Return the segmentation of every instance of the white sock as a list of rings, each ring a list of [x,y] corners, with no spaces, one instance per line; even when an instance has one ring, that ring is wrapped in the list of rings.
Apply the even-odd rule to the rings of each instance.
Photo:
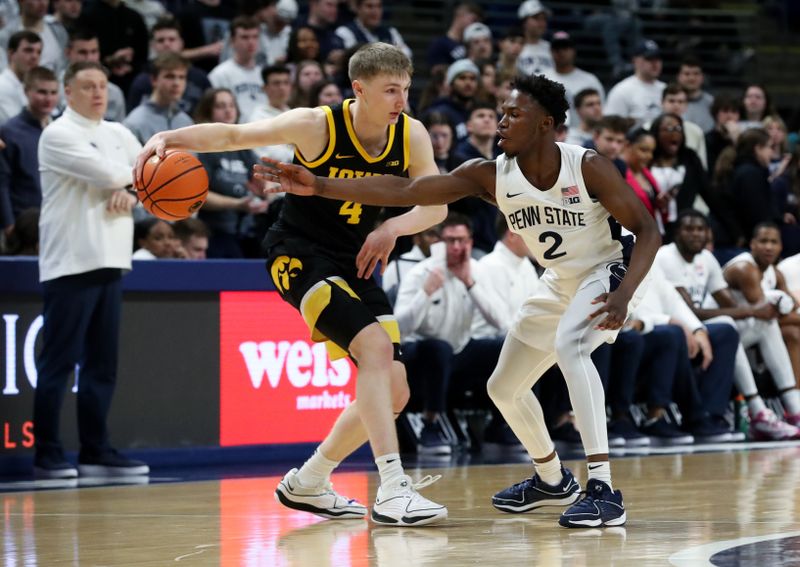
[[[534,467],[536,472],[542,481],[551,486],[558,486],[561,482],[563,478],[561,470],[561,461],[557,455],[549,461],[542,463],[534,462]]]
[[[380,456],[375,459],[376,464],[378,468],[381,481],[381,485],[387,485],[405,474],[402,465],[399,453],[393,453]]]
[[[755,417],[762,411],[766,409],[766,405],[760,395],[756,395],[756,396],[746,401],[747,402],[751,417]]]
[[[611,481],[610,461],[599,461],[595,462],[587,462],[588,474],[588,479],[595,479],[605,482],[613,491],[613,487]]]
[[[780,396],[787,413],[794,415],[800,413],[800,390],[794,388],[785,392]]]
[[[295,477],[300,484],[308,488],[319,486],[329,479],[332,472],[340,463],[329,459],[324,456],[318,447],[309,459],[303,465],[299,470]]]

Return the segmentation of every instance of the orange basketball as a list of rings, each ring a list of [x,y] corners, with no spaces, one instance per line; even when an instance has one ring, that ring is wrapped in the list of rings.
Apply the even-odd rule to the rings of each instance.
[[[155,155],[145,162],[142,173],[143,187],[136,190],[138,198],[148,212],[161,219],[171,221],[187,218],[199,209],[205,202],[208,191],[208,176],[203,166],[195,156],[187,152],[170,150],[166,152],[165,157],[159,160]]]

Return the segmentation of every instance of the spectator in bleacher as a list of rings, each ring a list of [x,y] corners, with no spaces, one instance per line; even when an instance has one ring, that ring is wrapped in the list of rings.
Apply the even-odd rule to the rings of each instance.
[[[602,97],[601,92],[593,88],[586,88],[577,92],[572,100],[570,115],[570,125],[567,132],[566,142],[569,143],[584,146],[592,140],[594,132],[594,125],[602,118],[603,114]],[[554,80],[558,81],[558,79],[550,77]]]
[[[151,30],[151,42],[152,52],[155,57],[164,53],[171,52],[180,54],[186,57],[184,50],[184,43],[178,21],[170,15],[156,21]],[[207,74],[201,69],[190,64],[187,70],[187,81],[185,90],[180,102],[180,108],[190,116],[204,91],[211,87]],[[152,92],[152,76],[149,70],[141,73],[134,79],[127,97],[128,110],[131,110],[148,98]]]
[[[562,83],[566,89],[567,99],[570,104],[569,125],[573,127],[577,126],[580,118],[577,109],[577,95],[586,90],[593,90],[600,98],[600,108],[605,97],[605,90],[596,75],[579,68],[575,65],[576,53],[576,46],[574,41],[566,31],[556,31],[550,41],[552,55],[554,63],[554,68],[545,70],[544,75],[550,79]],[[587,139],[591,137],[591,125],[586,129]],[[597,115],[594,119],[600,119]]]
[[[150,97],[134,109],[122,123],[136,135],[140,142],[145,143],[153,135],[159,132],[191,125],[195,122],[179,106],[186,87],[188,69],[190,65],[189,61],[176,52],[165,52],[157,57],[151,64],[151,77],[153,88]]]
[[[311,60],[300,61],[296,68],[289,105],[293,108],[306,107],[310,107],[310,93],[312,86],[325,79],[324,70],[319,62]]]
[[[134,226],[134,243],[135,249],[132,256],[133,260],[177,259],[180,242],[175,235],[171,225],[165,221],[154,217],[148,217],[137,221]]]
[[[196,65],[205,71],[210,72],[219,62],[219,57],[224,45],[230,22],[236,15],[236,2],[222,2],[218,0],[189,0],[181,3],[181,7],[178,13],[178,18],[187,50],[192,52],[184,54]]]
[[[707,156],[705,140],[705,136],[700,126],[686,119],[686,112],[688,101],[688,97],[683,87],[676,83],[669,83],[665,88],[662,94],[662,110],[664,114],[673,114],[681,118],[684,138],[686,147],[694,151],[702,163],[704,170],[708,170]]]
[[[252,18],[258,23],[259,30],[255,55],[255,64],[260,67],[265,65],[284,64],[287,59],[287,53],[291,31],[291,22],[296,18],[298,9],[296,0],[242,0],[239,4],[239,17]],[[225,61],[234,56],[236,51],[232,38],[228,37],[220,55],[220,61]]]
[[[483,11],[478,4],[470,2],[461,2],[455,7],[450,25],[445,35],[436,38],[431,41],[427,54],[427,62],[431,73],[437,67],[445,69],[456,60],[467,57],[464,41],[464,30],[472,24],[483,20]]]
[[[267,66],[262,69],[262,76],[264,83],[264,91],[268,100],[268,104],[256,108],[249,117],[244,117],[245,122],[253,122],[265,119],[273,118],[290,109],[289,102],[291,94],[291,74],[288,68],[283,66]],[[255,148],[253,150],[259,158],[266,156],[283,161],[292,161],[294,153],[294,147],[290,145],[273,145]]]
[[[476,103],[479,86],[480,71],[475,63],[468,59],[462,59],[451,64],[446,73],[445,82],[450,88],[450,94],[435,101],[428,108],[426,112],[438,111],[446,114],[453,124],[457,142],[463,141],[468,135],[466,123],[469,118],[470,111]]]
[[[112,81],[118,85],[124,92],[128,92],[132,81],[139,72],[144,69],[147,62],[149,51],[147,27],[139,13],[129,8],[120,0],[98,0],[85,6],[79,19],[79,25],[95,31],[99,40],[102,62],[110,69]]]
[[[452,123],[447,115],[440,112],[434,111],[427,114],[422,121],[428,132],[431,140],[434,153],[434,159],[439,169],[440,173],[447,173],[457,167],[455,156],[453,152],[453,147],[455,139],[454,129]]]
[[[6,253],[9,255],[22,256],[38,256],[39,252],[39,224],[40,210],[37,208],[29,208],[20,212],[14,224],[8,234],[8,244]]]
[[[208,173],[209,179],[209,191],[206,203],[199,213],[199,218],[205,222],[211,232],[207,257],[214,258],[240,258],[245,256],[245,251],[251,250],[255,223],[253,215],[266,212],[269,203],[253,195],[256,185],[252,180],[252,166],[259,161],[252,150],[240,150],[233,152],[222,152],[200,153],[198,157]],[[239,111],[233,94],[227,89],[211,89],[204,94],[195,111],[195,122],[200,123],[218,122],[233,124],[239,122]]]
[[[34,475],[44,478],[74,478],[79,476],[115,477],[148,474],[147,464],[122,457],[110,444],[107,420],[115,388],[122,298],[122,270],[130,270],[133,245],[133,225],[131,213],[137,199],[124,189],[132,184],[132,165],[141,147],[133,135],[121,124],[104,121],[107,77],[104,68],[95,61],[71,64],[64,77],[68,106],[64,113],[43,131],[38,150],[43,197],[40,224],[39,272],[43,290],[42,350],[36,361],[38,375],[33,414],[35,441]],[[66,460],[59,434],[61,410],[68,381],[80,361],[81,368],[77,399],[77,414],[80,445],[77,468]]]
[[[715,98],[703,88],[705,79],[701,62],[697,57],[687,56],[681,61],[677,75],[676,80],[687,93],[688,103],[684,118],[696,124],[707,134],[714,128],[715,122],[711,109]]]
[[[656,146],[655,136],[648,130],[638,127],[626,133],[626,143],[621,155],[626,167],[625,180],[645,206],[650,214],[657,220],[660,232],[664,233],[664,220],[659,207],[659,200],[660,188],[649,169]]]
[[[471,60],[477,63],[484,60],[493,60],[494,56],[494,47],[492,31],[487,25],[481,22],[476,22],[471,24],[464,30],[463,39],[464,44],[467,50],[466,57]]]
[[[382,0],[354,0],[355,10],[355,19],[348,23],[337,28],[335,32],[341,41],[344,49],[347,50],[365,43],[381,42],[388,43],[397,47],[403,51],[409,59],[413,59],[411,49],[407,46],[397,29],[383,23],[383,5]]]
[[[645,40],[635,48],[633,60],[634,74],[619,82],[609,91],[604,110],[606,114],[613,114],[636,119],[641,124],[655,119],[661,112],[661,97],[665,84],[658,79],[662,71],[662,61],[661,54],[658,44],[652,40]]]
[[[697,196],[701,197],[710,210],[717,210],[717,205],[711,193],[708,178],[702,163],[696,152],[689,148],[686,142],[684,121],[676,114],[664,113],[652,123],[652,132],[656,141],[656,145],[650,170],[660,189],[658,200],[658,207],[664,215],[668,230],[677,219],[678,212],[693,207]]]
[[[626,134],[631,127],[630,120],[614,115],[607,115],[600,119],[595,125],[591,145],[588,144],[585,146],[596,150],[599,154],[604,156],[612,161],[618,169],[624,178],[627,174],[627,166],[621,155],[626,143]]]
[[[708,170],[712,177],[715,171],[718,157],[725,148],[734,145],[740,132],[739,122],[740,114],[740,109],[738,101],[731,97],[723,94],[716,97],[710,109],[714,120],[714,128],[706,134],[706,144],[708,160]]]
[[[335,33],[336,23],[338,19],[338,0],[310,0],[308,6],[309,11],[306,19],[297,22],[297,26],[308,26],[315,32],[320,48],[321,56],[324,60],[333,52],[338,52],[333,56],[341,57],[342,46],[341,41]]]
[[[700,212],[690,209],[682,212],[677,221],[674,242],[662,247],[657,254],[656,261],[665,277],[673,284],[697,317],[703,322],[724,323],[739,327],[734,321],[754,320],[743,324],[747,327],[764,329],[775,320],[777,313],[773,305],[766,303],[758,305],[738,304],[725,281],[720,265],[711,253],[706,249],[709,230],[707,218]],[[736,386],[747,402],[750,416],[750,438],[779,440],[800,438],[800,429],[791,424],[781,421],[765,404],[758,391],[749,362],[744,350],[745,340],[758,340],[754,333],[748,331],[746,337],[741,335],[735,358],[734,377]],[[769,359],[768,368],[778,370],[773,376],[777,383],[785,374],[785,370],[775,369],[773,351],[780,348],[777,342],[767,343],[767,352],[762,354]],[[778,330],[778,342],[783,346]],[[794,386],[793,375],[789,386]]]
[[[68,64],[80,62],[100,62],[100,49],[97,34],[93,31],[83,28],[74,28],[70,33],[65,53]],[[121,122],[125,119],[126,113],[125,97],[120,87],[110,81],[107,85],[107,108],[104,119],[117,122]],[[63,78],[63,71],[59,76],[59,97],[58,108],[61,112],[66,106],[66,99],[64,91]]]
[[[796,145],[789,161],[784,171],[771,182],[772,195],[781,218],[782,222],[781,228],[784,256],[794,256],[800,252],[800,145]]]
[[[763,128],[750,128],[741,133],[738,138],[735,147],[726,149],[718,160],[715,180],[716,190],[726,206],[725,210],[732,218],[723,220],[724,227],[729,230],[729,234],[715,235],[715,242],[719,247],[744,247],[757,224],[764,222],[776,222],[780,220],[780,215],[772,198],[768,170],[771,154],[769,143],[769,136]]]
[[[256,61],[259,38],[259,24],[256,19],[244,17],[237,17],[230,24],[230,33],[233,56],[218,65],[209,73],[208,78],[213,87],[230,89],[235,95],[241,116],[249,116],[255,109],[267,103],[267,98],[263,90],[263,81],[260,69]]]
[[[41,40],[41,53],[38,65],[47,67],[56,72],[64,68],[63,49],[63,42],[65,38],[62,30],[56,29],[56,26],[45,20],[48,8],[48,2],[44,0],[19,0],[19,20],[12,24],[2,27],[0,33],[0,45],[7,46],[11,35],[21,31],[29,31],[35,33]]]
[[[25,74],[30,70],[38,66],[41,54],[42,44],[40,37],[34,32],[24,30],[15,33],[10,37],[7,50],[8,58],[8,66],[0,74],[0,126],[19,113],[27,104],[23,82]]]
[[[784,171],[791,156],[788,152],[788,132],[786,124],[779,115],[774,114],[766,117],[763,121],[763,127],[769,135],[769,144],[771,151],[769,168],[770,176],[770,182]]]
[[[286,60],[290,63],[298,63],[304,60],[312,60],[321,62],[321,51],[319,42],[313,29],[309,26],[297,26],[293,28],[288,41],[288,47]]]
[[[495,107],[500,106],[497,100],[497,70],[495,64],[490,60],[476,61],[476,63],[480,71],[480,89],[482,98],[486,101],[492,103]]]
[[[498,117],[493,105],[486,103],[477,103],[472,109],[466,124],[469,137],[457,144],[453,151],[455,163],[459,165],[473,159],[493,160],[501,153],[496,141]],[[493,249],[497,240],[497,229],[496,225],[497,209],[494,205],[476,197],[467,197],[450,204],[450,210],[461,212],[470,218],[472,224],[473,252],[480,255],[488,253]]]
[[[151,30],[159,19],[164,17],[167,13],[166,9],[162,1],[156,0],[122,0],[127,6],[138,13],[142,18],[148,30]]]
[[[69,38],[69,34],[76,25],[81,13],[83,4],[83,0],[53,0],[52,7],[54,12],[45,16],[45,20],[55,35],[61,51],[61,65],[65,67],[68,63],[64,55]],[[57,73],[63,69],[57,69]]]
[[[534,75],[541,74],[554,66],[552,55],[549,42],[543,39],[547,30],[547,19],[553,13],[538,0],[527,0],[519,6],[517,14],[521,24],[524,36],[524,44],[517,60],[517,69],[519,73],[526,75]]]
[[[309,106],[313,107],[329,105],[330,106],[342,103],[344,98],[337,84],[331,80],[325,79],[312,86],[309,96]]]
[[[472,237],[469,219],[457,213],[450,213],[441,226],[441,239],[446,243],[446,255],[444,259],[432,255],[412,268],[400,282],[395,311],[403,339],[402,348],[406,362],[412,395],[424,390],[425,425],[430,433],[423,431],[422,444],[428,443],[427,436],[443,450],[441,434],[437,434],[437,415],[445,411],[448,393],[471,391],[488,406],[486,395],[486,383],[497,361],[503,339],[471,339],[471,325],[476,313],[481,312],[489,323],[498,326],[498,300],[484,287],[484,275],[476,261],[471,258]],[[487,432],[488,440],[516,446],[518,442],[498,414]]]
[[[496,214],[496,241],[493,250],[478,260],[484,278],[483,282],[494,294],[498,302],[497,325],[490,324],[479,311],[474,315],[471,333],[473,338],[478,339],[494,337],[505,337],[517,313],[526,299],[533,296],[540,284],[539,277],[531,260],[531,254],[521,236],[509,230],[505,216]]]
[[[182,250],[180,256],[190,260],[202,260],[206,259],[210,233],[206,225],[199,219],[190,217],[173,223],[172,227],[174,232],[180,243]]]
[[[39,140],[43,129],[50,123],[51,115],[58,99],[58,83],[55,75],[50,69],[43,67],[35,67],[25,74],[24,88],[28,103],[21,112],[0,127],[0,138],[6,140],[6,147],[0,151],[6,167],[0,169],[0,229],[10,231],[22,211],[31,208],[40,208],[42,196],[37,152]]]
[[[445,84],[446,73],[447,69],[438,65],[431,73],[428,81],[419,97],[417,108],[418,115],[425,116],[428,110],[433,103],[447,97],[449,93],[449,86]]]
[[[768,116],[776,113],[769,94],[764,86],[759,84],[750,84],[746,86],[741,102],[741,119],[739,123],[740,130],[744,130],[752,128],[762,128],[764,119]]]
[[[800,359],[800,336],[797,331],[800,318],[794,311],[797,307],[789,292],[782,274],[773,267],[781,253],[780,228],[772,223],[762,223],[755,228],[750,244],[750,250],[735,257],[724,266],[723,274],[738,304],[755,306],[767,303],[774,306],[777,318],[767,321],[754,319],[738,320],[737,324],[743,345],[749,347],[757,344],[778,390],[785,411],[786,421],[795,426],[800,425],[800,391],[797,387],[797,373],[793,371]],[[784,329],[780,323],[784,321],[791,324]]]
[[[652,268],[650,285],[637,308],[633,310],[628,325],[634,333],[641,333],[642,347],[639,372],[642,387],[646,393],[647,415],[642,430],[646,435],[674,444],[688,442],[685,432],[691,432],[694,441],[716,442],[733,440],[731,426],[725,418],[732,389],[735,354],[739,343],[736,331],[731,325],[722,323],[703,324],[686,304],[657,265]],[[677,402],[683,416],[683,432],[667,419],[667,409],[673,401]]]
[[[498,75],[505,75],[513,77],[517,72],[517,61],[524,45],[524,35],[521,28],[512,25],[500,40],[498,47],[499,51],[497,65]]]

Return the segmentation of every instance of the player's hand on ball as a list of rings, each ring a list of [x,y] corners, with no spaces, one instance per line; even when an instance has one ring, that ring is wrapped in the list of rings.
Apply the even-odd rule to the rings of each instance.
[[[130,213],[137,202],[136,198],[125,190],[119,190],[112,193],[108,200],[106,205],[107,211],[113,214],[117,214]]]
[[[134,166],[133,177],[134,187],[140,189],[144,187],[143,176],[143,170],[145,162],[152,156],[155,155],[160,159],[164,158],[166,151],[166,143],[160,134],[154,134],[148,141],[139,153]]]
[[[316,194],[316,176],[303,166],[282,162],[266,157],[261,157],[262,164],[253,165],[254,178],[277,185],[265,185],[265,193],[285,192],[302,196],[310,196]]]

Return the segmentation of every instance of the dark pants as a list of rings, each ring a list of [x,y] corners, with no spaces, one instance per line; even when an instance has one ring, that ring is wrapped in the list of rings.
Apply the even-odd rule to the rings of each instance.
[[[697,370],[696,372],[699,394],[704,406],[712,416],[721,416],[725,414],[728,408],[733,387],[733,378],[736,352],[739,344],[739,336],[737,330],[733,326],[723,323],[706,324],[713,351],[713,361],[706,371]]]
[[[76,275],[62,277],[43,283],[43,346],[37,361],[38,378],[34,406],[34,430],[37,454],[59,455],[63,451],[59,434],[60,413],[68,381],[76,365],[80,365],[78,380],[77,411],[81,455],[98,455],[109,449],[107,425],[106,421],[115,387],[118,355],[118,346],[122,293],[120,269],[103,269]]]
[[[592,359],[598,371],[606,393],[607,403],[610,408],[614,418],[626,415],[634,401],[637,377],[640,367],[645,346],[643,335],[635,331],[625,331],[618,334],[614,344],[603,344],[592,353]]]
[[[413,405],[417,405],[416,400],[422,399],[422,406],[425,411],[446,412],[448,399],[461,406],[465,398],[464,393],[469,391],[481,407],[494,407],[488,399],[486,384],[497,363],[503,340],[499,338],[471,340],[461,352],[454,354],[451,346],[447,342],[437,339],[426,339],[402,343],[403,358],[407,371]]]

